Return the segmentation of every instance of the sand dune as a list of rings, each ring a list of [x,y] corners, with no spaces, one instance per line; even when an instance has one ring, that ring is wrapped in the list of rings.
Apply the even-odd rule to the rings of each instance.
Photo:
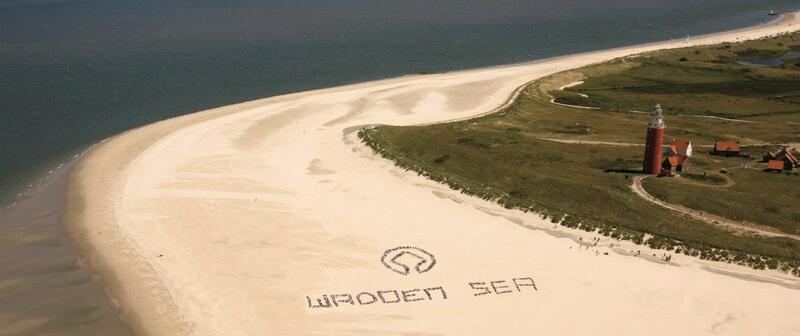
[[[592,242],[593,236],[556,228],[536,217],[465,196],[398,168],[361,145],[353,132],[359,125],[382,124],[412,125],[471,117],[500,107],[525,83],[556,72],[639,52],[697,44],[747,39],[793,30],[798,16],[792,15],[779,24],[697,38],[568,56],[528,64],[431,75],[417,75],[270,98],[184,116],[133,130],[96,147],[79,163],[70,180],[66,219],[87,263],[103,275],[125,315],[143,335],[573,335],[600,334],[631,335],[800,335],[800,282],[781,275],[675,256],[670,263],[662,263],[647,249],[627,245],[611,248],[606,237],[587,251],[578,247],[578,242]],[[642,250],[640,257],[628,255],[630,250]],[[397,247],[414,247],[386,252]]]

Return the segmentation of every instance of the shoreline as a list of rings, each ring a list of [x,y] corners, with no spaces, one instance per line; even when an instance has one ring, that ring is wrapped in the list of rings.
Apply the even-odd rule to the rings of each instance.
[[[103,277],[112,298],[119,302],[123,317],[130,322],[137,334],[212,334],[221,330],[252,331],[260,323],[223,313],[227,304],[214,301],[213,289],[243,295],[232,284],[215,278],[203,277],[203,283],[182,292],[196,277],[213,271],[189,259],[198,258],[212,266],[214,260],[227,262],[231,256],[223,248],[204,259],[197,257],[199,245],[168,239],[182,230],[189,230],[198,244],[210,238],[188,227],[163,229],[157,218],[171,217],[182,222],[198,222],[190,215],[181,213],[213,206],[202,201],[211,198],[226,205],[216,211],[245,206],[242,197],[269,200],[259,211],[273,211],[266,219],[313,224],[315,235],[334,235],[322,245],[347,249],[334,241],[352,234],[372,242],[343,256],[325,257],[301,242],[287,239],[293,251],[315,255],[313,260],[299,260],[302,276],[320,260],[337,264],[354,257],[356,266],[375,249],[393,241],[364,232],[358,224],[338,226],[322,222],[313,214],[296,216],[297,211],[310,211],[310,204],[329,199],[288,189],[286,185],[259,175],[279,168],[273,160],[258,161],[239,154],[276,153],[292,145],[292,132],[314,132],[327,142],[319,144],[297,144],[293,151],[283,152],[289,158],[288,171],[275,172],[289,181],[310,188],[327,183],[337,183],[344,188],[350,187],[343,181],[355,181],[348,175],[335,182],[338,172],[363,168],[345,164],[319,150],[327,148],[329,154],[358,153],[352,162],[368,163],[365,173],[381,173],[391,169],[346,137],[344,148],[334,147],[328,138],[347,127],[377,121],[400,124],[436,123],[475,117],[508,105],[524,85],[545,75],[632,54],[668,48],[677,48],[730,38],[735,41],[785,29],[794,29],[798,14],[791,14],[776,24],[707,35],[702,39],[685,42],[661,42],[594,52],[589,52],[512,65],[425,75],[413,75],[280,96],[232,105],[166,120],[129,131],[96,146],[79,161],[70,176],[64,216],[70,236],[84,263]],[[249,313],[272,311],[268,307],[281,303],[292,306],[276,317],[309,323],[315,318],[291,305],[294,290],[291,296],[275,302],[263,297]],[[386,184],[414,182],[425,187],[402,191],[419,195],[430,194],[430,188],[451,197],[459,196],[411,176],[403,176]],[[260,188],[244,183],[231,185],[209,178],[225,172],[226,166]],[[334,274],[311,282],[302,289],[323,288],[342,283]],[[209,154],[246,164],[230,166],[185,150],[209,148]],[[243,209],[227,219],[245,226],[245,232],[260,230],[246,224],[247,216],[262,216]],[[288,332],[316,330],[316,325],[269,326],[270,330]],[[258,273],[261,277],[278,275],[248,264],[235,266],[235,271]],[[321,166],[312,160],[293,160],[291,152],[315,151]],[[354,221],[351,214],[324,206],[320,211],[346,221]],[[435,239],[408,234],[404,239],[435,244]],[[237,233],[215,232],[232,240],[248,240]],[[306,120],[320,121],[317,129],[307,129],[302,126]],[[467,99],[466,105],[453,104],[448,98]],[[205,165],[214,169],[195,171],[186,167]],[[396,280],[378,271],[377,278],[391,282]],[[163,255],[177,258],[169,264],[160,260]],[[693,268],[704,263],[691,261],[682,267]],[[485,204],[481,206],[499,213],[498,206]],[[308,171],[310,177],[297,176],[297,170]],[[258,283],[274,293],[280,288]],[[220,223],[210,223],[204,228],[214,230]],[[302,178],[317,179],[312,187]],[[192,307],[203,303],[213,303],[211,307]],[[260,167],[257,171],[248,170],[248,164]],[[208,321],[203,318],[220,317],[221,321]],[[464,270],[451,270],[457,278]],[[152,213],[133,216],[137,212],[152,211]],[[308,232],[296,232],[307,239]],[[404,315],[414,316],[412,311],[403,311]],[[170,190],[162,190],[163,185],[171,185]],[[398,195],[398,199],[410,201],[407,197]],[[322,326],[332,323],[323,318]],[[297,270],[283,269],[291,275]],[[358,186],[371,191],[372,186]],[[469,99],[472,93],[480,99]]]
[[[331,87],[294,92],[263,98],[235,103],[224,106],[229,106],[276,97],[288,96],[303,93],[327,90],[333,88],[338,88],[393,79],[410,77],[438,75],[462,72],[475,71],[535,64],[565,57],[576,56],[599,52],[597,51],[584,51],[515,63],[483,66],[474,68],[428,73],[412,73],[404,74],[393,77],[377,79],[339,85]],[[102,140],[85,149],[77,150],[71,158],[65,161],[56,160],[41,168],[42,175],[31,180],[28,186],[15,191],[16,195],[11,196],[6,204],[0,204],[0,213],[11,208],[18,202],[23,200],[54,171],[85,153],[89,149],[96,145],[138,128],[149,126],[147,125],[140,126]],[[711,38],[721,34],[727,34],[742,31],[747,31],[756,28],[778,24],[787,19],[787,15],[792,15],[800,12],[789,11],[781,14],[760,26],[747,26],[735,29],[692,36],[690,40]],[[622,46],[601,50],[606,51],[612,51],[630,48],[634,46],[646,46],[668,42],[678,41],[682,39],[671,39],[662,41],[651,42],[629,46]],[[195,112],[189,114],[217,109],[213,108]],[[705,40],[700,44],[705,44],[709,42]],[[48,170],[48,174],[43,174]]]
[[[38,180],[13,206],[0,211],[0,259],[14,261],[4,265],[0,274],[0,283],[4,296],[0,301],[0,324],[3,332],[18,335],[46,334],[73,335],[97,335],[102,334],[131,335],[128,325],[122,321],[115,306],[109,299],[102,282],[78,261],[61,216],[63,208],[68,175],[81,154],[77,154],[73,159],[60,165]]]

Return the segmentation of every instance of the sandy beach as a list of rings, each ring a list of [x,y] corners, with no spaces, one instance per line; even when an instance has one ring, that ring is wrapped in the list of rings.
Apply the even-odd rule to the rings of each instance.
[[[669,263],[659,261],[663,252],[557,227],[533,214],[514,211],[470,197],[396,167],[360,143],[354,131],[367,124],[415,125],[473,117],[501,108],[525,84],[549,74],[629,55],[666,48],[752,39],[796,30],[800,25],[798,14],[789,14],[780,23],[699,37],[560,57],[532,63],[430,75],[415,75],[269,98],[192,114],[131,130],[95,147],[76,164],[69,181],[64,219],[85,263],[102,276],[112,297],[138,335],[566,335],[800,335],[800,279],[677,255]]]

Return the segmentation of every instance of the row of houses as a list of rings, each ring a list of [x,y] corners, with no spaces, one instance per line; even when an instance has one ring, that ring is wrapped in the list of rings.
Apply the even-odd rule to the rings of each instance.
[[[643,162],[643,173],[661,175],[675,176],[680,172],[688,171],[692,150],[692,145],[690,141],[682,139],[673,139],[666,152],[663,151],[664,130],[665,126],[661,105],[656,105],[648,123],[648,129]],[[778,171],[791,170],[800,167],[800,163],[789,147],[782,147],[777,153],[769,152],[765,154],[762,162],[767,162],[767,171]],[[710,154],[719,156],[734,157],[742,157],[740,142],[735,140],[716,140]]]
[[[767,171],[782,172],[780,171],[791,170],[800,167],[800,162],[792,152],[791,147],[783,146],[776,152],[769,152],[762,157],[762,162],[767,163]],[[741,156],[741,145],[739,141],[733,140],[718,140],[715,143],[711,153],[713,155],[731,157],[736,157]]]
[[[691,141],[680,139],[674,139],[666,150],[661,169],[661,175],[675,176],[679,173],[688,171],[690,164],[690,159],[693,153]],[[777,172],[790,171],[796,168],[800,168],[800,159],[792,151],[790,147],[785,146],[774,152],[771,151],[764,155],[762,162],[767,163],[767,171]],[[719,156],[732,157],[737,157],[742,156],[740,142],[735,140],[717,140],[710,154]]]

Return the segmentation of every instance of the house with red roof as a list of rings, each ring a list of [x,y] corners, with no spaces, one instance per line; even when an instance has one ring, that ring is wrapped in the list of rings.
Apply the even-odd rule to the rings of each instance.
[[[778,151],[773,153],[771,151],[764,155],[763,161],[768,163],[767,171],[777,171],[792,170],[796,168],[800,167],[800,161],[794,153],[793,155],[791,148],[787,147],[783,147]]]
[[[678,172],[683,172],[688,171],[689,163],[689,159],[692,155],[692,145],[690,141],[682,139],[673,139],[666,153],[667,156],[662,164],[662,173],[672,176],[676,176]]]
[[[739,141],[733,140],[716,140],[714,146],[714,147],[711,153],[712,155],[725,156],[739,156],[741,151],[741,145]]]

